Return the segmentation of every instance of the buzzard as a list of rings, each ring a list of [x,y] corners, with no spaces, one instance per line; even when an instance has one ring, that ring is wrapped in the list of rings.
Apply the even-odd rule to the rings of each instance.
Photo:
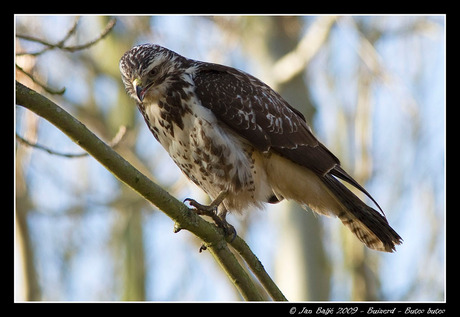
[[[209,206],[202,205],[192,199],[185,199],[201,214],[210,215],[219,226],[223,227],[227,234],[236,234],[232,226],[225,221],[228,210],[240,213],[252,208],[260,208],[265,203],[276,203],[284,199],[291,199],[322,215],[336,216],[369,248],[381,251],[392,252],[403,240],[390,226],[381,208],[368,192],[341,167],[339,159],[332,153],[314,136],[303,115],[289,104],[275,91],[258,79],[242,71],[227,66],[188,59],[166,48],[152,44],[142,44],[134,47],[123,55],[120,61],[120,70],[127,93],[134,99],[151,132],[186,176],[206,192],[213,200]],[[347,188],[341,181],[349,183],[364,193],[373,201],[380,212],[367,205]]]

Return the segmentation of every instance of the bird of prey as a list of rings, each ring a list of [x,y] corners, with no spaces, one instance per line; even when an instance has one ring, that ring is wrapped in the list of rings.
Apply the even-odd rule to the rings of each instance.
[[[258,79],[242,71],[222,65],[189,59],[159,45],[143,44],[134,47],[123,55],[119,64],[123,82],[127,92],[135,101],[151,132],[186,176],[207,193],[213,200],[209,206],[202,205],[192,199],[185,199],[201,214],[210,215],[228,234],[235,233],[234,229],[225,219],[227,212],[243,212],[253,208],[260,208],[265,203],[276,203],[284,199],[291,199],[322,215],[336,216],[368,247],[375,250],[392,252],[403,240],[390,226],[381,208],[368,192],[341,167],[339,159],[314,136],[303,115],[268,86]],[[368,196],[375,204],[379,211],[367,205],[348,189],[342,181],[349,183]]]

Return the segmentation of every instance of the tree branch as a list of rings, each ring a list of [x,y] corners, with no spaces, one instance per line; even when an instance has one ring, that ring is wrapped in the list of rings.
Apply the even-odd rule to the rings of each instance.
[[[244,240],[238,236],[231,243],[232,247],[240,254],[251,270],[261,283],[270,296],[276,301],[288,301],[284,295],[265,270],[263,265],[254,253],[250,249]]]
[[[193,233],[202,240],[207,248],[228,276],[245,300],[264,300],[247,273],[238,262],[234,255],[229,249],[222,230],[202,218],[136,169],[128,162],[91,132],[80,122],[60,107],[42,95],[26,87],[20,83],[16,82],[16,104],[23,106],[49,121],[97,160],[117,178],[157,207],[167,215],[175,222],[174,229],[176,233],[181,229],[185,229]],[[237,236],[233,245],[245,260],[250,259],[249,266],[257,276],[265,276],[262,282],[263,286],[270,285],[269,294],[276,293],[272,290],[277,287],[271,280],[267,280],[267,274],[258,260],[254,262],[255,256],[243,240]],[[274,299],[285,299],[278,289],[279,294]]]

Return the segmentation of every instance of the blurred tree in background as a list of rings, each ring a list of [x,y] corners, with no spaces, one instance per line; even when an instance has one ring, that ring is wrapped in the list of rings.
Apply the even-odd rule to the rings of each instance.
[[[137,168],[179,199],[190,197],[203,201],[205,195],[186,180],[148,130],[132,101],[125,93],[118,70],[118,59],[135,44],[150,42],[165,46],[187,57],[236,67],[254,75],[268,84],[305,115],[319,139],[340,158],[345,168],[379,201],[392,225],[405,240],[395,254],[384,254],[366,249],[337,220],[316,216],[293,203],[284,202],[243,216],[230,216],[229,220],[248,243],[289,300],[444,300],[445,291],[445,17],[441,16],[229,16],[77,17],[67,16],[16,16],[16,79],[49,97],[75,116],[107,143],[126,125],[127,131],[114,149]],[[171,220],[119,182],[90,156],[68,158],[31,147],[18,140],[16,144],[16,191],[15,298],[22,300],[240,300],[239,296],[207,252],[198,253],[199,241],[187,232],[173,233]],[[29,142],[41,144],[57,152],[78,154],[83,151],[53,126],[23,108],[16,107],[15,133]],[[111,25],[115,18],[117,23],[105,35],[101,36]]]

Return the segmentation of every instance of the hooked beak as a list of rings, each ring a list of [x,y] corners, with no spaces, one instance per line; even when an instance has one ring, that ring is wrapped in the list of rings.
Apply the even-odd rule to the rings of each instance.
[[[133,85],[136,92],[136,94],[140,102],[143,102],[143,100],[148,89],[151,85],[147,85],[146,87],[143,87],[141,82],[138,78],[133,81]]]
[[[144,98],[145,94],[145,92],[141,86],[137,86],[135,85],[136,94],[139,100],[140,101],[142,102]]]

